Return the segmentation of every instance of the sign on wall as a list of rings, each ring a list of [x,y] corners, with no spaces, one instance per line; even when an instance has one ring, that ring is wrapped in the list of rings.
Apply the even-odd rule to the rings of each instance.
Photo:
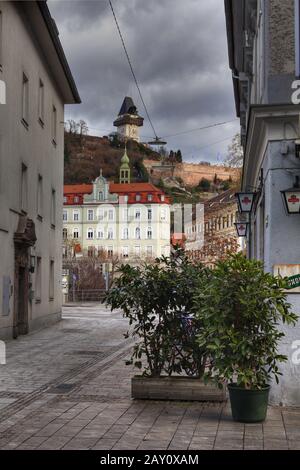
[[[300,264],[277,264],[279,265],[274,265],[273,272],[275,276],[279,275],[282,277],[287,277],[288,279],[288,286],[286,290],[286,292],[291,293],[300,293]]]

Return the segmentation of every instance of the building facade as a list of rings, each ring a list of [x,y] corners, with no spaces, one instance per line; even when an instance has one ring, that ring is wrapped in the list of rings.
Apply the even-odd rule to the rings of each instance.
[[[0,338],[12,338],[59,319],[61,312],[61,236],[62,230],[61,211],[63,199],[63,138],[64,104],[79,103],[80,99],[62,48],[58,38],[58,33],[45,2],[30,1],[26,2],[0,1],[0,45],[0,78],[6,85],[6,104],[0,104],[0,251],[1,255],[0,270]]]
[[[198,218],[195,212],[191,222],[185,225],[185,231],[186,237],[185,248],[191,258],[196,259],[209,266],[213,266],[216,261],[222,258],[230,252],[236,252],[243,249],[243,240],[237,236],[235,225],[236,220],[237,206],[235,195],[235,190],[230,189],[204,202],[200,211],[198,211]]]
[[[300,108],[293,96],[299,84],[295,81],[299,75],[300,54],[299,31],[299,0],[225,0],[225,6],[230,67],[232,71],[235,102],[237,115],[240,119],[244,158],[242,190],[255,193],[255,200],[250,219],[250,229],[248,233],[248,256],[262,261],[266,271],[271,273],[292,276],[300,273],[300,253],[299,248],[300,214],[288,215],[283,199],[283,191],[294,186],[300,173],[300,162],[295,143],[300,136],[299,121]],[[281,344],[281,352],[288,356],[288,362],[280,366],[283,373],[279,385],[274,384],[271,389],[271,398],[274,403],[288,405],[300,405],[300,367],[295,360],[295,353],[300,335],[300,321],[295,328],[281,327],[286,334]],[[300,288],[296,287],[287,291],[289,300],[295,313],[300,314]],[[294,200],[300,200],[297,191]]]
[[[170,202],[167,196],[159,189],[149,183],[130,183],[130,176],[123,183],[116,183],[109,182],[101,175],[90,185],[64,185],[63,231],[63,251],[65,257],[84,256],[95,256],[104,252],[107,256],[121,259],[136,260],[158,257],[162,255],[169,256],[170,252]],[[124,171],[124,165],[129,166],[129,160],[125,150],[120,169],[120,181]]]

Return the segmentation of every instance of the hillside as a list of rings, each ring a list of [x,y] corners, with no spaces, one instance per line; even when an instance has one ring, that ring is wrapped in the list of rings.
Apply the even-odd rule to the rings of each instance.
[[[124,144],[116,141],[110,142],[107,137],[99,137],[69,133],[65,132],[64,171],[64,180],[65,184],[83,183],[89,183],[97,177],[101,168],[105,177],[116,182],[118,179],[120,160],[124,152]],[[153,160],[159,160],[159,154],[134,141],[130,141],[126,144],[131,163],[132,169],[132,179],[136,181],[148,181],[148,174],[143,164],[143,158],[147,158]]]
[[[149,181],[160,187],[171,197],[174,202],[202,202],[211,197],[236,185],[239,174],[239,170],[233,168],[217,167],[207,164],[192,164],[176,162],[170,162],[170,156],[165,156],[163,162],[160,154],[134,141],[128,141],[127,148],[130,159],[132,171],[131,177],[132,181],[142,182]],[[64,173],[64,184],[91,183],[98,175],[102,167],[103,176],[112,181],[118,182],[120,160],[124,152],[124,144],[116,139],[112,141],[107,137],[98,137],[69,132],[65,132]]]

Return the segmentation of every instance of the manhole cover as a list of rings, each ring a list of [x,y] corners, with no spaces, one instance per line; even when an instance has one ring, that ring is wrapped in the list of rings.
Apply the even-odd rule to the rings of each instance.
[[[77,384],[76,383],[70,384],[66,383],[62,383],[49,389],[47,392],[48,393],[59,394],[63,394],[68,393],[75,388]]]

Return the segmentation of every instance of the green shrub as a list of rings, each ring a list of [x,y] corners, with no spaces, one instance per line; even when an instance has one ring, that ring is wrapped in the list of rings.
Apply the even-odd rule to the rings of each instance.
[[[201,327],[201,322],[193,317],[188,318],[193,306],[193,294],[196,288],[206,281],[209,276],[209,270],[201,265],[191,263],[181,250],[177,250],[175,257],[169,258],[162,257],[151,264],[135,267],[124,265],[120,267],[120,276],[116,280],[114,286],[106,296],[106,304],[110,306],[112,310],[120,308],[132,327],[130,333],[125,334],[127,338],[130,334],[137,339],[131,359],[128,363],[140,369],[145,366],[143,374],[155,377],[159,376],[164,372],[170,375],[174,373],[200,376],[204,373],[205,359],[202,349],[197,342],[197,337]]]
[[[197,289],[194,299],[197,316],[202,326],[199,338],[199,347],[205,349],[206,353],[211,359],[210,367],[206,375],[215,379],[220,386],[229,381],[237,384],[248,389],[259,389],[268,384],[272,376],[278,383],[280,372],[277,363],[288,360],[286,356],[278,354],[278,345],[285,333],[279,331],[278,326],[281,322],[291,325],[296,324],[297,316],[290,312],[290,305],[287,301],[284,289],[286,285],[285,279],[275,277],[268,273],[264,273],[262,264],[255,260],[249,260],[239,253],[228,257],[225,261],[218,262],[210,277],[209,282]]]

